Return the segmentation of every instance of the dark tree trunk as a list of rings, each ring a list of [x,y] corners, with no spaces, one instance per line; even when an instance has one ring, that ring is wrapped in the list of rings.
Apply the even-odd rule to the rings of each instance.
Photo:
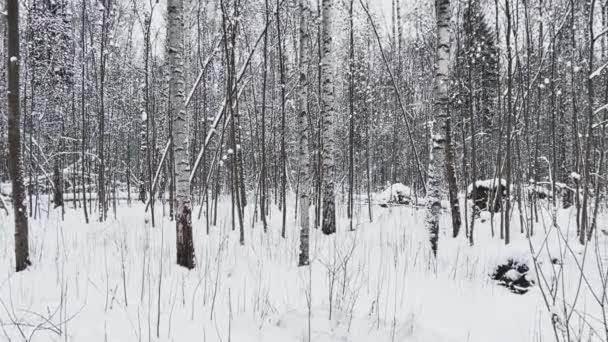
[[[28,222],[25,191],[23,180],[23,165],[21,149],[20,120],[19,89],[19,72],[20,62],[19,39],[19,7],[18,0],[7,0],[7,23],[8,81],[8,137],[9,159],[9,172],[12,184],[12,198],[15,221],[15,249],[16,271],[18,272],[27,268],[31,263],[29,259],[28,232]]]

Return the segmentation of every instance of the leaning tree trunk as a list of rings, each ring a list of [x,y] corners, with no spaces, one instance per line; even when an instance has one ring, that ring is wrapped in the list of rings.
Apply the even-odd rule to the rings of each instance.
[[[334,0],[322,0],[322,50],[323,52],[321,61],[322,85],[322,102],[323,138],[323,213],[322,230],[324,234],[329,235],[336,232],[335,195],[334,193],[335,183],[335,123],[336,111],[334,77],[334,54],[333,31],[334,21],[333,14]]]
[[[308,133],[309,135],[307,115],[308,116],[307,106],[308,96],[308,85],[307,67],[309,63],[310,50],[309,47],[309,36],[307,24],[309,10],[307,0],[299,0],[300,15],[300,19],[299,66],[300,77],[299,82],[298,112],[299,146],[299,178],[302,184],[302,188],[300,192],[300,243],[299,266],[309,265],[309,176]]]
[[[168,24],[167,29],[167,48],[169,72],[170,76],[169,83],[170,109],[173,119],[173,141],[175,161],[175,190],[177,263],[191,270],[195,266],[192,233],[191,210],[191,198],[189,180],[190,175],[187,142],[188,137],[187,124],[187,117],[185,107],[185,84],[183,55],[184,49],[182,33],[184,29],[183,18],[183,0],[168,0],[167,7]]]
[[[449,100],[448,87],[448,83],[450,44],[450,36],[449,32],[450,18],[450,0],[435,0],[437,29],[436,72],[434,88],[434,111],[435,121],[432,127],[430,157],[428,169],[427,192],[427,210],[426,225],[430,235],[431,250],[435,256],[437,252],[439,226],[439,222],[441,210],[441,196],[443,185],[443,168],[445,160],[445,126],[448,115],[448,104]]]
[[[25,202],[25,189],[23,181],[23,167],[20,136],[19,79],[19,60],[20,56],[19,47],[19,8],[18,0],[7,0],[7,34],[8,70],[8,138],[9,160],[8,164],[10,176],[12,183],[12,197],[15,220],[15,246],[16,268],[17,272],[24,270],[31,264],[29,258],[28,235],[28,223],[27,210]]]

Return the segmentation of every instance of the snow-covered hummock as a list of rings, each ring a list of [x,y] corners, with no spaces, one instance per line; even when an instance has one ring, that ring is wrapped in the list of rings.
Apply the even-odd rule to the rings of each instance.
[[[499,183],[506,188],[507,183],[505,179],[499,178],[501,179],[495,178],[492,179],[480,180],[475,181],[475,185],[477,188],[482,187],[490,189],[491,188],[496,188]],[[467,189],[467,194],[471,193],[473,189],[473,184],[470,184]]]
[[[515,269],[511,269],[505,273],[503,277],[513,282],[518,280],[524,275]]]
[[[377,200],[384,203],[391,202],[398,202],[400,195],[403,198],[410,199],[413,194],[411,188],[401,183],[396,183],[391,186],[390,185],[383,191],[378,195]]]

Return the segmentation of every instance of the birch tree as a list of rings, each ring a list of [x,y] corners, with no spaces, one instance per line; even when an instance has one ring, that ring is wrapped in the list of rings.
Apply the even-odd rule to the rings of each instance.
[[[308,129],[308,124],[307,120],[308,112],[307,107],[309,82],[308,84],[307,68],[309,63],[310,49],[310,40],[307,21],[310,10],[308,6],[308,0],[299,0],[300,19],[299,26],[300,33],[299,46],[299,78],[298,117],[299,141],[299,167],[300,173],[299,177],[301,181],[300,200],[300,245],[299,266],[309,265],[309,178]]]
[[[183,13],[183,0],[167,0],[167,58],[169,70],[169,86],[170,108],[173,119],[173,140],[175,163],[175,190],[176,224],[177,264],[190,269],[194,268],[195,260],[192,233],[191,208],[191,197],[189,180],[190,170],[187,143],[188,139],[187,118],[185,103],[184,51],[183,34],[184,30]]]
[[[321,69],[322,85],[321,104],[323,127],[323,144],[322,148],[323,170],[323,213],[322,230],[324,234],[329,235],[335,233],[336,229],[335,196],[335,146],[336,142],[335,131],[336,109],[334,78],[335,60],[335,43],[333,39],[335,21],[334,14],[334,8],[335,4],[334,0],[322,0],[322,50]]]
[[[434,121],[431,126],[431,145],[428,170],[427,191],[427,208],[426,225],[430,235],[431,250],[435,256],[437,252],[439,226],[439,222],[441,211],[441,202],[443,186],[443,168],[445,160],[445,125],[448,117],[449,87],[448,79],[449,69],[450,39],[449,25],[450,25],[450,0],[435,0],[437,40],[436,51],[436,73],[434,83]]]

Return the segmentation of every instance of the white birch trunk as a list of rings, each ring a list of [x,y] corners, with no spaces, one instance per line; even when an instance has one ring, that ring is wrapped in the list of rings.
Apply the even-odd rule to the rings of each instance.
[[[299,0],[300,15],[299,68],[300,75],[299,84],[298,110],[299,148],[299,166],[300,172],[299,179],[301,180],[300,201],[300,245],[299,266],[309,265],[309,180],[308,129],[307,115],[308,87],[307,69],[309,62],[310,54],[309,43],[310,39],[307,24],[309,9],[308,4],[308,0]]]
[[[435,0],[437,29],[436,74],[434,88],[434,121],[431,126],[431,148],[428,173],[427,186],[427,207],[426,226],[429,231],[431,248],[435,256],[437,251],[440,214],[441,214],[441,202],[444,183],[445,145],[445,126],[448,115],[448,107],[449,97],[448,90],[449,84],[448,84],[450,45],[450,34],[449,30],[450,20],[450,0]]]
[[[187,116],[185,108],[185,90],[184,61],[183,57],[184,51],[183,35],[184,30],[183,15],[183,0],[167,0],[167,53],[168,57],[170,109],[173,119],[173,132],[175,167],[175,190],[177,263],[191,270],[195,266],[191,217],[191,198],[189,180],[190,171],[187,142],[188,138],[187,121]]]
[[[327,235],[335,233],[336,229],[335,196],[335,122],[336,113],[335,88],[333,81],[335,73],[335,48],[333,40],[335,18],[334,13],[335,0],[322,0],[322,53],[321,67],[322,81],[322,106],[323,144],[322,148],[323,164],[323,214],[322,229],[323,233]]]

